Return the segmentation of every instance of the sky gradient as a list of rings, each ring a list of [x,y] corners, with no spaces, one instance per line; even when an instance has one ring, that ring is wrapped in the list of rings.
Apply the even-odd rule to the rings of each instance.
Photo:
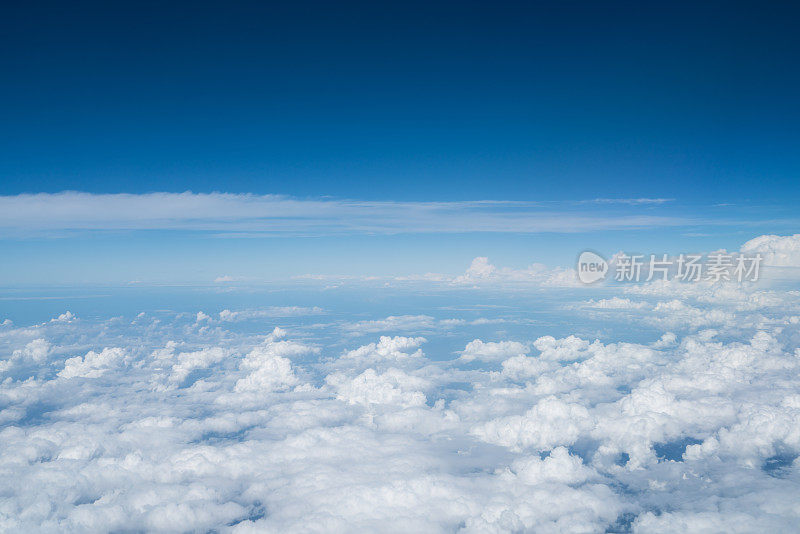
[[[485,254],[519,267],[533,262],[566,265],[585,247],[609,253],[657,244],[664,253],[722,246],[733,249],[766,230],[791,233],[798,223],[794,208],[800,199],[798,132],[798,38],[792,24],[796,9],[788,4],[689,3],[660,7],[623,3],[503,4],[490,7],[477,3],[406,3],[387,6],[364,3],[270,5],[244,2],[223,9],[211,3],[114,5],[80,2],[68,6],[42,3],[8,7],[3,21],[0,98],[4,126],[0,140],[0,190],[6,223],[0,229],[0,250],[9,260],[0,273],[8,283],[152,280],[177,282],[187,272],[199,281],[226,274],[230,269],[220,258],[235,256],[241,276],[282,277],[297,272],[409,273],[462,270],[472,257]],[[315,234],[301,219],[263,221],[232,232],[218,227],[189,233],[173,223],[91,225],[78,231],[52,217],[61,207],[33,206],[20,194],[64,191],[98,194],[213,193],[278,196],[305,204],[307,210],[354,201],[397,203],[389,227],[353,223],[351,211],[339,211],[338,221]],[[533,223],[495,225],[464,210],[447,222],[422,216],[404,202],[471,202],[488,200],[534,203],[521,216],[517,207],[497,207],[501,217],[531,218]],[[164,218],[164,203],[148,203],[146,196],[128,203],[144,218]],[[655,199],[669,202],[603,203],[597,199]],[[574,217],[589,217],[589,224],[575,225]],[[83,208],[86,215],[98,208],[89,202]],[[625,224],[601,222],[623,217]]]

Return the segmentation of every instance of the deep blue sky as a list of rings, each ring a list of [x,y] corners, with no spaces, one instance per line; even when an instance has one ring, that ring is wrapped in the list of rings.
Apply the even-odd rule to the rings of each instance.
[[[800,231],[800,133],[800,44],[797,3],[544,3],[218,3],[22,2],[1,8],[0,30],[0,285],[105,282],[195,283],[229,276],[244,280],[278,280],[299,274],[392,275],[463,272],[475,256],[487,256],[499,266],[571,265],[579,251],[665,253],[736,249],[757,235]],[[266,207],[253,216],[247,197],[142,197],[139,193],[188,191],[289,195],[285,208]],[[451,202],[488,200],[543,201],[531,207],[505,206],[485,220]],[[53,196],[39,203],[20,193],[56,193],[66,190],[93,193],[90,197]],[[377,212],[348,207],[342,198],[385,202]],[[673,199],[662,203],[591,203],[591,199]],[[442,216],[432,204],[419,210],[407,201],[448,201]],[[545,230],[517,231],[529,221],[541,220]],[[137,193],[124,199],[96,196],[107,193]]]
[[[77,190],[94,192],[219,191],[398,200],[515,199],[551,200],[604,197],[668,197],[691,203],[761,200],[784,204],[799,201],[800,45],[797,5],[723,2],[649,4],[580,2],[522,3],[215,3],[20,3],[2,8],[0,104],[0,194]]]

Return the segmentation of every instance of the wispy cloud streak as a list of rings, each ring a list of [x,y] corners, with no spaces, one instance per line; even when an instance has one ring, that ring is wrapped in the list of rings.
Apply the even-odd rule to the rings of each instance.
[[[420,202],[366,201],[335,199],[302,199],[273,195],[210,193],[95,194],[78,192],[63,192],[52,194],[27,194],[0,197],[0,235],[4,237],[22,237],[34,235],[61,235],[84,231],[121,230],[175,230],[247,235],[305,235],[495,232],[518,233],[567,233],[602,230],[691,225],[700,223],[697,219],[653,214],[652,210],[638,211],[636,206],[659,204],[664,202],[642,202],[619,198],[617,210],[599,212],[575,202],[470,201],[458,202]],[[601,204],[610,204],[612,199],[605,199]]]

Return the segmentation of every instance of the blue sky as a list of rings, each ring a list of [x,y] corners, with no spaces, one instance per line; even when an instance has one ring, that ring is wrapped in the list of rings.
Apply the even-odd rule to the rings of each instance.
[[[0,250],[7,259],[0,272],[8,283],[208,279],[233,270],[250,277],[283,277],[297,272],[400,273],[461,270],[473,256],[488,255],[508,264],[568,264],[581,249],[591,247],[607,252],[657,245],[666,252],[736,246],[759,234],[796,230],[795,204],[800,200],[796,53],[793,7],[722,3],[686,4],[673,9],[622,4],[516,5],[488,7],[477,3],[377,5],[367,3],[270,5],[244,3],[223,10],[211,4],[133,7],[83,3],[73,6],[16,6],[7,11],[2,34],[4,83],[0,87],[4,125],[0,150],[0,194],[13,199],[24,193],[79,191],[95,194],[177,192],[279,195],[301,200],[413,202],[503,200],[551,203],[541,209],[551,217],[587,212],[596,217],[650,216],[683,218],[684,224],[653,224],[601,233],[554,228],[547,232],[435,233],[435,222],[420,236],[418,222],[387,235],[356,231],[334,236],[227,239],[166,228],[103,231],[103,227],[62,235],[3,230]],[[635,205],[614,203],[569,204],[578,200],[670,198],[670,202]]]

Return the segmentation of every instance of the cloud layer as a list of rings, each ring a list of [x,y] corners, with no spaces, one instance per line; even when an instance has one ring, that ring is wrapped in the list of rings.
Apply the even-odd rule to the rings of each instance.
[[[558,335],[532,334],[542,308],[508,315],[513,306],[478,306],[481,315],[437,314],[330,317],[331,311],[315,307],[278,307],[85,319],[71,313],[26,327],[4,322],[0,329],[0,530],[49,532],[152,531],[287,532],[413,531],[417,532],[790,531],[800,522],[796,496],[800,490],[800,320],[796,312],[800,294],[728,284],[697,285],[682,293],[658,283],[594,296],[546,312],[555,321],[568,324],[628,325],[612,335]],[[335,321],[323,325],[312,322],[319,316]],[[441,348],[456,338],[456,351]]]
[[[498,232],[530,233],[549,232],[563,233],[609,229],[680,226],[698,222],[685,218],[654,214],[642,208],[664,204],[667,199],[599,199],[585,203],[524,202],[504,201],[424,202],[362,201],[326,199],[298,199],[274,195],[211,193],[94,194],[77,192],[26,194],[0,197],[0,236],[8,237],[94,230],[179,230],[223,233],[233,235],[289,234],[294,235]],[[588,207],[598,203],[605,208],[595,213]],[[608,205],[616,205],[619,209],[612,215],[608,215]]]

